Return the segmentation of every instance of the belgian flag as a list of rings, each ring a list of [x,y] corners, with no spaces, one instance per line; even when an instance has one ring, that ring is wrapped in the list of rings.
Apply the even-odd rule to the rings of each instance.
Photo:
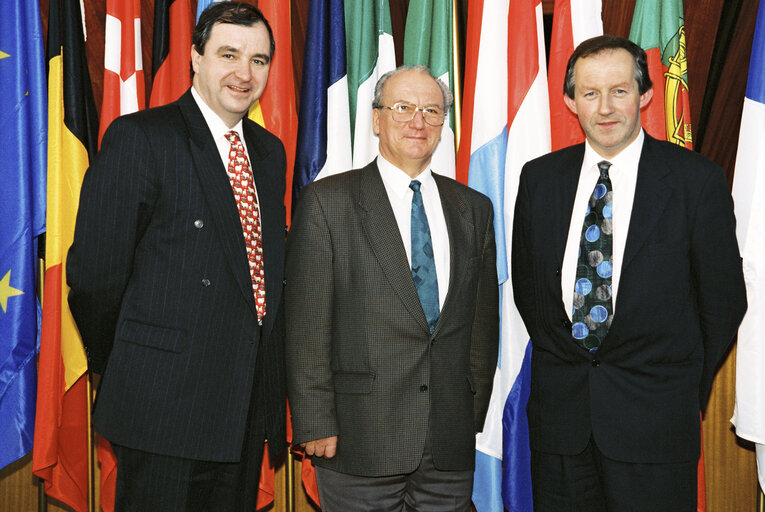
[[[40,347],[38,389],[33,461],[33,473],[44,480],[46,494],[65,503],[78,512],[88,510],[88,427],[90,400],[87,394],[87,364],[81,340],[67,304],[68,291],[65,275],[65,257],[72,240],[81,183],[90,159],[96,153],[98,121],[85,54],[82,19],[79,0],[50,0],[48,35],[48,168],[46,264],[42,329]]]

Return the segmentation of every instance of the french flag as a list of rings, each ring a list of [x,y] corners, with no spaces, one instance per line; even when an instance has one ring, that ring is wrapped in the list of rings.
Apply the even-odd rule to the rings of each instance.
[[[765,203],[765,153],[762,142],[765,137],[765,2],[760,2],[756,24],[743,109],[732,194],[734,199],[737,224],[737,235],[742,258],[747,291],[748,309],[739,329],[737,345],[735,407],[731,422],[735,425],[737,436],[755,443],[760,488],[765,489],[765,380],[765,349],[762,344],[762,334],[765,329]]]
[[[352,165],[351,127],[348,94],[348,81],[346,69],[344,6],[342,0],[313,0],[309,5],[302,81],[296,157],[293,179],[293,205],[302,187],[318,179],[351,169]]]
[[[473,500],[478,512],[502,512],[503,507],[512,512],[532,512],[528,427],[525,410],[529,392],[531,346],[527,332],[514,303],[511,283],[508,275],[510,231],[521,168],[527,161],[550,151],[549,103],[541,0],[477,0],[469,4],[467,30],[462,136],[457,163],[457,178],[492,198],[494,206],[498,273],[501,305],[500,354],[486,422],[476,441],[476,467]]]

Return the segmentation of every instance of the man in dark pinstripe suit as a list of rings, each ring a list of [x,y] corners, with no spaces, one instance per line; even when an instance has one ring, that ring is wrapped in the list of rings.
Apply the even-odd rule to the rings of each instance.
[[[313,455],[323,511],[468,511],[473,479],[475,432],[482,430],[497,361],[498,335],[498,291],[492,205],[487,197],[431,170],[430,163],[451,103],[451,92],[423,67],[403,67],[382,77],[376,87],[372,127],[379,136],[380,157],[364,168],[325,178],[303,189],[288,239],[285,299],[287,326],[288,384],[293,423],[293,442],[304,445],[307,455]],[[429,247],[422,251],[432,257],[436,278],[433,303],[423,299],[415,236],[423,216],[410,214],[423,208],[427,219]]]
[[[117,119],[106,132],[101,149],[84,178],[73,244],[67,262],[70,307],[84,341],[91,370],[102,376],[94,411],[94,426],[111,442],[118,460],[117,510],[254,510],[265,436],[272,460],[285,446],[283,324],[280,308],[283,285],[285,154],[280,140],[244,117],[265,86],[274,43],[268,23],[257,8],[236,2],[215,3],[202,14],[192,37],[193,87],[174,103]],[[251,193],[238,195],[232,190],[233,172]],[[242,228],[260,222],[260,239]],[[249,255],[263,256],[259,267]],[[256,296],[265,297],[265,306],[256,304]]]

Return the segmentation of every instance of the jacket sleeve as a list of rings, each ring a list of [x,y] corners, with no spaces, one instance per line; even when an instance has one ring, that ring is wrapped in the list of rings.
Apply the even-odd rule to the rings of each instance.
[[[530,236],[530,219],[528,219],[528,213],[530,209],[527,170],[528,166],[524,166],[521,176],[515,207],[512,231],[511,266],[511,275],[514,301],[528,332],[533,337],[534,327],[536,323],[535,298],[535,288],[532,278],[532,260]]]
[[[715,166],[704,184],[699,201],[691,235],[690,257],[704,344],[704,364],[700,387],[700,403],[703,411],[708,400],[716,367],[732,341],[747,308],[746,292],[741,261],[735,231],[735,220],[732,199],[722,170]]]
[[[84,342],[90,369],[97,373],[103,373],[112,346],[123,295],[130,277],[136,247],[150,220],[153,203],[157,194],[156,186],[152,181],[152,163],[149,139],[138,123],[129,118],[121,118],[113,122],[103,138],[101,149],[86,172],[82,186],[72,245],[68,253],[66,268],[66,278],[70,291],[68,297],[69,306]]]
[[[287,241],[285,302],[286,320],[285,346],[286,350],[288,395],[292,417],[293,443],[297,444],[336,435],[338,432],[335,413],[335,399],[331,363],[333,291],[333,255],[330,230],[320,201],[313,187],[309,186],[303,189],[292,223]]]
[[[496,370],[499,345],[499,292],[496,261],[496,245],[493,224],[493,211],[489,202],[487,219],[484,228],[484,240],[481,259],[475,315],[472,328],[470,357],[471,373],[475,390],[474,404],[474,423],[476,432],[482,431],[490,400],[494,375]]]

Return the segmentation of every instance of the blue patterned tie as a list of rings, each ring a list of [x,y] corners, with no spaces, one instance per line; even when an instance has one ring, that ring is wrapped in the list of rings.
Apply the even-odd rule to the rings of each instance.
[[[591,353],[596,352],[606,335],[613,317],[612,294],[612,232],[613,228],[612,205],[613,191],[608,173],[611,163],[603,160],[598,165],[600,176],[588,204],[581,235],[573,302],[572,333],[574,340],[583,348]]]
[[[414,179],[409,186],[413,191],[411,214],[411,253],[412,275],[417,292],[431,332],[433,332],[439,316],[439,301],[438,286],[432,241],[428,222],[420,190],[421,183]]]

